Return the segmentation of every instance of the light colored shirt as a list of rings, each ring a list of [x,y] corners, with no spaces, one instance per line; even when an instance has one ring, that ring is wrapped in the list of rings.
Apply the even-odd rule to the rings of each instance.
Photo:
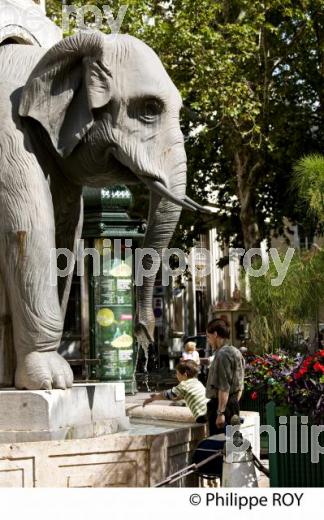
[[[200,416],[206,415],[207,411],[207,402],[210,400],[206,398],[206,390],[203,384],[195,377],[180,382],[177,386],[176,386],[171,389],[164,392],[164,397],[171,399],[175,397],[183,399],[196,420]]]
[[[199,365],[200,364],[200,360],[199,353],[196,351],[192,351],[194,352],[183,352],[182,355],[183,360],[191,360],[195,362]]]

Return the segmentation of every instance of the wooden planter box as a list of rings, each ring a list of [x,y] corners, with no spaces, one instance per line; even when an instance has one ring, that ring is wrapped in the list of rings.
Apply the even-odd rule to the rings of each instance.
[[[271,487],[324,487],[324,455],[319,453],[319,461],[316,463],[311,461],[311,425],[307,425],[308,431],[308,453],[301,453],[301,422],[300,417],[297,417],[297,453],[290,453],[291,444],[290,439],[290,429],[292,417],[287,416],[287,448],[286,453],[280,453],[278,448],[279,444],[279,412],[274,403],[270,401],[266,406],[267,424],[272,426],[275,430],[276,434],[276,453],[269,453],[270,483]],[[319,437],[320,444],[324,447],[324,431]]]

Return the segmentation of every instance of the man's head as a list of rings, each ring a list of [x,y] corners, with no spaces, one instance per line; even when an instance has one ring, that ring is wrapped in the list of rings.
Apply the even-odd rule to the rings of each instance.
[[[197,364],[193,361],[189,360],[181,362],[175,367],[176,369],[176,376],[179,382],[192,378],[197,377],[199,369]]]
[[[230,333],[228,324],[222,319],[214,319],[208,323],[206,332],[209,345],[211,346],[213,350],[216,350],[222,346],[229,337],[230,339]]]

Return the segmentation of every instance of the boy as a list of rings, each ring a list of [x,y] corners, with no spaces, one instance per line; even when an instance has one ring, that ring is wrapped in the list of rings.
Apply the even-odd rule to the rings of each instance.
[[[179,363],[176,367],[176,376],[179,382],[179,384],[173,388],[157,394],[151,394],[151,396],[143,402],[143,407],[155,400],[178,400],[183,399],[193,415],[197,423],[203,423],[207,422],[207,404],[206,391],[203,385],[197,378],[199,369],[197,364],[191,360],[187,360]]]

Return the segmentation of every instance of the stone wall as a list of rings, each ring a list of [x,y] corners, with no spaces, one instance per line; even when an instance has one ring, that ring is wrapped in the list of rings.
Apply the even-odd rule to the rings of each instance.
[[[174,472],[190,463],[191,453],[197,444],[204,436],[204,426],[199,425],[165,426],[151,426],[157,433],[145,434],[148,426],[141,425],[137,427],[133,425],[129,432],[118,433],[103,437],[92,439],[6,444],[0,445],[0,487],[144,487],[153,486]],[[187,479],[181,485],[194,486],[198,484],[196,476]]]

